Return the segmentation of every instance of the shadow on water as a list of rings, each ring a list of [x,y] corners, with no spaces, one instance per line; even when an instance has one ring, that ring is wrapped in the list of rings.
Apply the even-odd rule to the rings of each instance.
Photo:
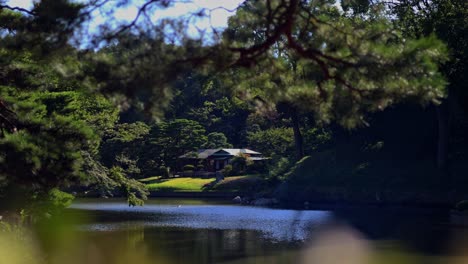
[[[407,249],[427,255],[442,255],[447,254],[448,247],[455,236],[459,236],[468,237],[468,230],[465,228],[455,227],[450,225],[450,215],[448,211],[440,210],[401,209],[390,208],[386,209],[378,208],[360,209],[338,211],[334,212],[335,219],[347,225],[358,231],[369,240],[373,241],[377,244],[382,241],[385,241],[387,246],[390,243],[395,243]]]

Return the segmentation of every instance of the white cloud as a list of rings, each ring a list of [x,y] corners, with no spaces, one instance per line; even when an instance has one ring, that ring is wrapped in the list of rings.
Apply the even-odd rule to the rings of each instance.
[[[227,11],[229,10],[233,10],[246,0],[194,0],[192,1],[177,1],[170,7],[166,9],[162,9],[155,11],[154,15],[155,19],[173,17],[179,17],[196,11],[202,8],[209,9],[216,9],[211,12],[211,26],[216,27],[227,27],[227,18],[235,13]],[[114,17],[119,20],[131,21],[137,14],[139,4],[145,2],[141,0],[136,0],[128,6],[119,9],[114,13]],[[31,8],[33,1],[31,0],[8,0],[7,3],[11,6],[26,8]],[[210,22],[203,19],[201,19],[196,22],[196,27],[204,29],[210,27]],[[104,18],[97,13],[96,14],[91,25],[95,27],[99,24],[104,22]],[[80,2],[85,2],[84,0],[78,0]]]
[[[32,7],[32,0],[10,0],[6,2],[8,3],[7,4],[14,7],[28,8]]]
[[[235,14],[234,10],[246,0],[175,0],[173,4],[169,7],[164,9],[156,9],[151,16],[155,21],[164,18],[175,18],[194,13],[202,9],[211,10],[208,17],[192,17],[188,30],[189,35],[197,36],[198,30],[205,30],[210,32],[211,28],[225,28],[229,17]],[[134,0],[128,5],[115,10],[111,16],[115,21],[119,22],[132,21],[137,15],[139,8],[146,0]],[[87,25],[89,33],[97,33],[97,27],[105,23],[108,17],[103,16],[100,12],[95,11],[92,19]],[[6,0],[10,6],[15,6],[28,9],[32,7],[33,0]],[[112,6],[112,0],[104,7],[104,11],[110,10]],[[88,2],[85,0],[74,0],[78,2]],[[232,9],[234,12],[228,12]]]

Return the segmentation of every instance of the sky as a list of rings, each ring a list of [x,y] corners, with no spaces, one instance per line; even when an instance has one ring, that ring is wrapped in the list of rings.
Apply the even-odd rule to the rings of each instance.
[[[207,9],[215,9],[210,14],[210,19],[206,18],[198,19],[191,24],[188,31],[190,33],[197,32],[197,29],[208,30],[212,27],[217,28],[226,28],[228,17],[235,13],[227,10],[233,10],[241,4],[245,0],[193,0],[189,1],[183,0],[179,0],[169,8],[156,10],[152,16],[156,20],[160,18],[164,18],[179,17],[185,14],[192,13],[203,8]],[[114,12],[113,17],[118,21],[132,21],[137,14],[138,7],[145,0],[133,0],[130,5],[120,8]],[[95,32],[96,27],[104,22],[105,18],[97,12],[94,12],[92,20],[89,25],[90,32]],[[29,9],[32,5],[33,0],[6,0],[7,4],[11,6],[15,6]],[[223,7],[216,9],[218,7]]]

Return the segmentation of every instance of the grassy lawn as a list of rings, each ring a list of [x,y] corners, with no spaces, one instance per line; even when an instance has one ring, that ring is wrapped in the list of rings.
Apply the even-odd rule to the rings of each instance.
[[[147,184],[148,189],[151,191],[190,191],[194,192],[199,191],[203,191],[203,187],[207,184],[213,182],[216,178],[198,178],[183,177],[179,178],[162,179],[156,180],[152,183]]]
[[[202,178],[182,177],[178,178],[162,179],[159,177],[152,177],[139,180],[144,183],[145,183],[150,191],[175,191],[173,192],[182,191],[196,192],[207,191],[220,191],[224,192],[237,191],[248,191],[254,189],[263,183],[265,181],[258,175],[244,175],[240,176],[235,176],[227,177],[223,180],[215,185],[210,187],[209,184],[216,180],[213,178]]]

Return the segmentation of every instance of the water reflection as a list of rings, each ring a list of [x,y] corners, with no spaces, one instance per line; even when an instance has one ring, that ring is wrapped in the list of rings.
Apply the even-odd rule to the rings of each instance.
[[[329,211],[309,211],[287,210],[231,205],[172,205],[150,204],[143,207],[129,207],[122,203],[115,202],[111,203],[76,203],[71,208],[91,211],[98,216],[100,222],[87,224],[79,227],[83,230],[96,231],[112,231],[125,229],[130,226],[157,227],[171,227],[196,229],[227,230],[234,236],[234,230],[251,230],[260,232],[267,239],[274,241],[302,241],[308,238],[309,232],[318,226],[329,221],[332,215]],[[128,220],[123,222],[120,220]]]
[[[86,236],[86,243],[106,261],[95,263],[137,263],[136,259],[143,259],[140,263],[269,263],[344,263],[385,263],[454,263],[454,259],[447,247],[452,239],[451,233],[466,234],[467,229],[455,229],[447,224],[447,214],[438,212],[421,212],[412,210],[372,209],[358,209],[339,211],[308,211],[275,209],[232,205],[221,202],[193,200],[169,200],[157,199],[142,207],[129,208],[123,201],[99,201],[88,200],[74,204],[70,212],[85,212],[95,219],[76,226],[80,233]]]

